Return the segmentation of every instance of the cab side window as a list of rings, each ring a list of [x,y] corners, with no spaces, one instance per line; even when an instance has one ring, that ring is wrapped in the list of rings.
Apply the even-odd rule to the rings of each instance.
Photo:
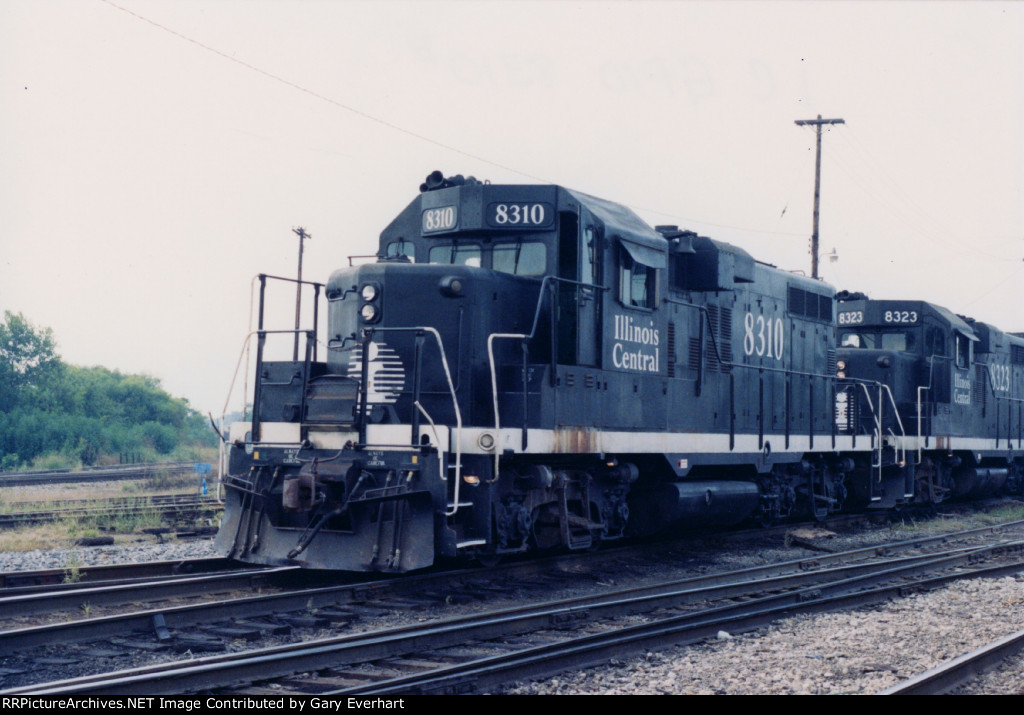
[[[965,369],[969,367],[970,363],[970,340],[964,335],[957,334],[955,337],[956,343],[956,366],[961,369]]]
[[[927,328],[926,339],[926,352],[928,356],[944,356],[947,354],[945,332],[939,327],[931,326]]]
[[[654,307],[654,293],[656,272],[654,268],[636,262],[625,250],[620,250],[619,298],[624,305],[649,309]]]

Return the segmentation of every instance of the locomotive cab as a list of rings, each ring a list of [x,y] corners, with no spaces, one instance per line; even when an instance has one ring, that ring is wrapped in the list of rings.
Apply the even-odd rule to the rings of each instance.
[[[897,431],[901,426],[906,433],[917,432],[917,423],[920,417],[922,436],[935,432],[942,434],[955,433],[956,425],[965,423],[976,389],[973,385],[974,347],[978,339],[970,325],[964,320],[941,307],[919,301],[855,300],[842,302],[838,317],[838,358],[842,363],[842,377],[864,384],[884,385],[885,396],[891,394],[897,413],[890,412],[884,420],[883,429]],[[862,409],[859,414],[861,420],[868,419],[868,413]]]

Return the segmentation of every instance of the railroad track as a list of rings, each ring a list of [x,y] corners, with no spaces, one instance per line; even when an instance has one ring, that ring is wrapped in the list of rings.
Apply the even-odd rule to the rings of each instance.
[[[203,517],[211,517],[223,510],[223,505],[210,496],[202,497],[194,493],[158,496],[121,498],[105,500],[100,504],[95,500],[83,500],[76,502],[65,502],[52,508],[43,509],[25,508],[18,511],[0,513],[0,528],[13,528],[34,524],[65,520],[108,519],[133,515],[158,514],[166,521],[181,518],[195,519]]]
[[[468,689],[483,689],[508,680],[606,659],[611,652],[618,657],[632,648],[648,648],[706,637],[719,629],[742,630],[803,609],[832,609],[874,602],[913,588],[931,587],[948,579],[1019,570],[1024,566],[1015,560],[984,572],[976,564],[982,559],[1021,551],[1021,543],[962,547],[935,554],[919,554],[886,564],[879,552],[901,553],[969,535],[931,537],[722,574],[671,581],[646,587],[519,608],[320,640],[312,644],[292,644],[191,661],[185,665],[162,663],[116,677],[96,675],[74,681],[41,684],[6,692],[57,692],[152,693],[219,688],[276,677],[275,685],[285,689],[314,681],[319,693],[334,688],[346,694],[405,692],[458,692]],[[362,585],[361,601],[313,601],[313,592],[291,595],[305,600],[311,617],[345,628],[360,618],[359,609],[380,611],[400,607],[383,594],[388,584]],[[430,593],[426,582],[414,585],[416,596],[404,595],[404,609],[426,613],[426,601],[460,597],[460,588],[448,593]],[[598,619],[636,618],[636,614],[681,608],[685,611],[653,618],[642,625],[601,625],[601,634],[572,632],[592,628]],[[194,626],[216,615],[198,609],[173,615]],[[481,583],[469,584],[487,597],[510,591],[504,583]],[[181,628],[164,611],[162,625],[170,631]],[[573,578],[579,574],[548,572],[541,579]],[[921,574],[952,568],[961,572],[923,578]],[[319,677],[294,679],[294,673],[320,671]],[[287,610],[268,602],[268,617]],[[992,527],[969,532],[970,539],[994,531]],[[717,607],[695,607],[696,602],[716,599]],[[416,676],[398,675],[396,670],[422,669]],[[150,614],[149,632],[153,633],[155,613]],[[250,631],[259,629],[248,613]],[[871,556],[875,563],[853,564]],[[275,623],[265,619],[263,629],[271,629]],[[476,650],[477,657],[467,659],[467,652]],[[409,578],[395,582],[410,585]],[[889,585],[877,585],[883,577]]]
[[[81,470],[58,470],[15,472],[0,472],[0,488],[7,487],[46,484],[137,479],[146,479],[161,475],[175,475],[193,473],[195,462],[166,462],[85,468]]]
[[[942,664],[926,672],[906,680],[879,693],[883,695],[925,695],[946,694],[996,669],[1009,659],[1014,658],[1024,649],[1024,629],[1009,635]]]
[[[39,593],[49,591],[56,587],[60,589],[79,588],[104,582],[109,584],[129,582],[133,580],[152,578],[169,578],[242,568],[240,564],[224,558],[213,558],[160,561],[129,564],[110,564],[82,566],[74,571],[68,568],[47,569],[0,573],[0,597],[14,595],[18,593]]]

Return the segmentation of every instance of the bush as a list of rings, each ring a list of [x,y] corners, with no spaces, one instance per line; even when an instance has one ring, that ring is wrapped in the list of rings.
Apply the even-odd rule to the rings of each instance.
[[[188,401],[168,395],[155,377],[144,375],[127,375],[101,367],[83,368],[64,364],[55,353],[55,339],[49,329],[37,329],[21,315],[5,312],[0,320],[0,450],[0,469],[11,470],[30,464],[64,468],[118,462],[117,455],[130,452],[139,454],[148,461],[164,460],[173,453],[216,446],[216,438],[203,416],[188,407]]]

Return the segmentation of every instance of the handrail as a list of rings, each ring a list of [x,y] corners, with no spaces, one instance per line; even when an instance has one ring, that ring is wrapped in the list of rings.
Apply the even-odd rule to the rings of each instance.
[[[222,423],[224,422],[235,385],[237,382],[238,373],[241,368],[243,358],[247,358],[253,336],[275,334],[287,334],[306,333],[308,338],[310,333],[315,331],[288,329],[286,330],[267,331],[263,330],[251,330],[243,339],[243,345],[229,388],[226,398],[221,417]],[[244,420],[246,405],[243,399],[242,414]],[[253,409],[254,415],[256,410],[256,406],[254,403]],[[243,384],[243,388],[247,388],[247,382]]]
[[[905,437],[906,435],[905,429],[896,404],[893,394],[889,385],[884,383],[878,383],[880,386],[880,394],[882,389],[884,389],[889,398],[889,401],[893,408],[893,411],[898,425],[901,431],[901,436]],[[880,404],[881,402],[881,396],[880,398]]]
[[[495,430],[494,459],[494,477],[487,483],[495,483],[499,477],[501,435],[499,418],[498,393],[496,375],[496,366],[493,351],[493,342],[495,338],[506,339],[517,339],[528,340],[529,336],[522,334],[513,334],[493,333],[488,336],[487,345],[492,390]],[[524,423],[523,430],[527,428]],[[527,399],[526,394],[523,399]]]
[[[461,450],[462,418],[442,339],[438,331],[434,328],[427,326],[417,327],[388,327],[364,328],[364,335],[369,340],[374,332],[427,332],[434,336],[440,351],[442,364],[452,399],[456,420],[456,434],[455,438],[456,446],[455,482],[453,493],[453,510],[445,512],[445,516],[452,516],[457,513],[459,504],[458,499],[461,481]],[[444,481],[448,481],[443,469],[440,478]],[[367,417],[365,413],[360,415],[361,421],[365,421]],[[360,388],[365,393],[366,385],[361,383]]]
[[[835,374],[806,372],[782,368],[775,368],[763,365],[749,365],[743,363],[723,360],[719,351],[714,329],[706,306],[691,303],[677,299],[663,298],[664,302],[698,309],[704,316],[710,332],[712,345],[715,351],[715,356],[719,364],[727,367],[779,373],[801,377],[836,379]],[[703,354],[701,360],[703,365]]]
[[[875,422],[875,426],[873,434],[877,448],[877,463],[873,463],[870,467],[878,469],[878,483],[880,484],[882,480],[882,422],[881,401],[879,404],[879,408],[877,412],[876,411],[868,389],[867,382],[858,380],[855,384],[859,385],[863,390],[870,410]],[[881,497],[875,497],[872,493],[871,498],[872,501],[877,501]]]
[[[588,288],[604,291],[610,290],[607,286],[582,282],[551,275],[547,275],[542,279],[538,294],[531,330],[529,334],[513,334],[495,333],[488,336],[487,345],[492,391],[492,396],[495,424],[495,458],[494,477],[487,483],[492,483],[497,481],[499,474],[500,455],[499,446],[501,442],[500,435],[500,425],[496,371],[496,365],[493,352],[493,340],[497,338],[502,339],[519,339],[525,342],[533,340],[536,335],[544,302],[546,291],[554,284],[560,284],[572,285],[578,288]],[[550,348],[552,355],[551,361],[553,368],[557,363],[557,346],[553,343]],[[524,387],[524,400],[528,399],[527,391]],[[523,430],[528,429],[524,423]],[[553,371],[550,379],[554,379]]]
[[[916,464],[921,464],[923,460],[923,447],[924,441],[922,433],[922,392],[931,390],[931,387],[917,386],[917,434],[918,440],[917,459]]]

